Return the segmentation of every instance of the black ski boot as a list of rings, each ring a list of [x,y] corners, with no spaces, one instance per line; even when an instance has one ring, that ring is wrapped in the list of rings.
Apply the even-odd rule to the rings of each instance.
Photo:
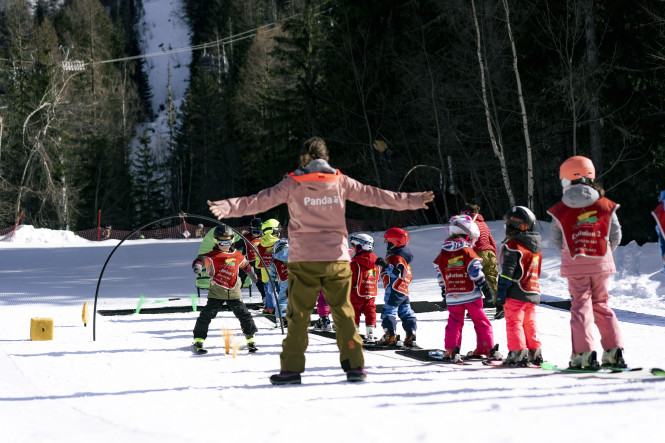
[[[275,374],[270,377],[271,384],[276,385],[301,384],[301,377],[300,373],[296,372],[285,371],[281,371],[279,374]]]

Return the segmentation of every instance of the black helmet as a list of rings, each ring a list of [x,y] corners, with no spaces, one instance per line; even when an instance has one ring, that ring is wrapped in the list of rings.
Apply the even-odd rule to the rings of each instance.
[[[224,224],[219,224],[215,229],[213,235],[216,244],[220,246],[232,246],[234,237],[234,232],[232,228]]]
[[[514,206],[505,214],[504,218],[506,225],[520,231],[533,231],[535,228],[536,218],[532,211],[523,206]]]
[[[261,237],[263,234],[262,230],[263,220],[260,218],[253,218],[250,222],[250,233],[255,237]]]

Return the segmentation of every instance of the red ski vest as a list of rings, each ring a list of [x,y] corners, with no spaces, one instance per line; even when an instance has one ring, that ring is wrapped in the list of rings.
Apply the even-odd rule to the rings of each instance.
[[[404,258],[399,255],[391,255],[386,258],[386,262],[393,265],[396,269],[400,263],[404,266],[405,271],[402,277],[397,279],[393,282],[392,289],[404,295],[409,295],[409,285],[413,277],[410,265],[406,261]],[[382,281],[384,287],[388,287],[390,284],[390,277],[384,272]]]
[[[539,278],[541,270],[542,260],[542,252],[534,253],[526,247],[519,241],[515,239],[510,239],[505,245],[508,250],[515,251],[520,254],[520,258],[519,262],[522,273],[522,276],[518,282],[519,286],[523,292],[528,293],[540,294]]]
[[[264,268],[263,263],[265,261],[265,267],[268,268],[272,262],[273,250],[273,244],[267,247],[260,244],[257,244],[256,247],[261,258],[263,262],[260,260],[256,260],[256,268]],[[258,242],[260,243],[260,238]]]
[[[378,285],[380,273],[380,267],[377,265],[371,268],[367,268],[357,263],[352,261],[352,266],[356,267],[358,273],[354,272],[355,277],[357,274],[357,279],[352,287],[352,293],[361,297],[376,297],[378,293]],[[408,283],[407,285],[407,291],[408,289]]]
[[[468,274],[468,266],[473,259],[479,259],[479,256],[469,247],[465,247],[461,249],[453,251],[442,250],[434,261],[438,268],[444,280],[446,289],[446,294],[469,294],[475,291],[476,285],[470,278]]]
[[[275,266],[277,273],[279,281],[282,282],[287,281],[288,277],[288,268],[287,263],[279,260],[274,259],[272,262]]]
[[[204,257],[209,257],[213,263],[213,275],[211,279],[211,283],[222,287],[229,290],[235,288],[238,280],[238,271],[241,264],[246,261],[244,255],[236,249],[232,252],[223,252],[218,250],[214,250],[204,255]]]
[[[254,262],[256,259],[256,253],[250,245],[258,248],[258,244],[261,242],[261,238],[255,238],[250,233],[244,235],[244,240],[246,244],[246,257],[250,262]]]
[[[652,215],[653,215],[659,228],[661,235],[665,238],[665,202],[660,202],[656,208],[652,211]]]
[[[611,217],[616,209],[617,204],[604,197],[599,199],[591,205],[584,208],[570,208],[561,201],[549,209],[548,213],[557,221],[563,232],[564,240],[572,258],[582,255],[589,257],[602,257],[606,255],[608,243],[609,229]]]

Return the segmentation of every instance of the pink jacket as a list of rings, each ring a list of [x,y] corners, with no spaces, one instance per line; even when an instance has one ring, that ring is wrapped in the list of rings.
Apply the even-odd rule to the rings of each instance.
[[[214,202],[223,218],[236,217],[262,213],[285,202],[288,206],[290,218],[288,227],[290,246],[289,262],[312,261],[350,261],[347,239],[348,235],[346,228],[345,211],[347,199],[362,205],[397,210],[414,210],[422,208],[422,193],[397,193],[362,184],[337,170],[336,173],[313,172],[300,175],[292,173],[274,186],[263,190],[252,196],[231,198]]]

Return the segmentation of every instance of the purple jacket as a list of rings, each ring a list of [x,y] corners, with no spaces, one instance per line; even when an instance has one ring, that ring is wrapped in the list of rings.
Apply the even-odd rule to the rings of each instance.
[[[397,210],[414,210],[422,208],[422,193],[399,193],[385,190],[363,184],[333,169],[324,160],[315,160],[304,169],[290,174],[274,186],[247,197],[231,198],[214,202],[223,218],[236,217],[261,213],[283,203],[288,205],[290,219],[288,227],[290,246],[289,262],[312,261],[350,261],[347,239],[348,233],[346,229],[345,211],[347,199],[362,205]]]

